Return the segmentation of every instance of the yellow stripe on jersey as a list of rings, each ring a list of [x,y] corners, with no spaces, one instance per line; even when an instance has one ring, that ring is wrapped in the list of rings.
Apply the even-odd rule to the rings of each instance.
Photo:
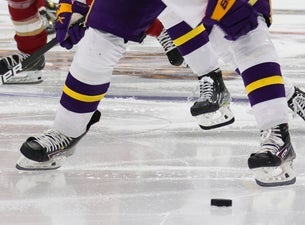
[[[252,6],[259,0],[249,0],[248,3]]]
[[[60,3],[58,6],[56,13],[56,17],[57,17],[62,13],[70,13],[74,12],[72,10],[72,5],[67,3]]]
[[[250,84],[246,86],[246,90],[247,94],[248,94],[258,89],[269,85],[280,84],[284,84],[284,82],[282,76],[276,75],[274,76],[273,76],[261,79],[251,83]]]
[[[78,93],[72,90],[68,87],[65,85],[63,89],[63,92],[72,98],[83,102],[93,102],[100,101],[103,97],[104,99],[105,93],[100,95],[95,95],[91,96]]]
[[[235,2],[237,0],[218,0],[217,4],[216,5],[213,13],[211,17],[211,19],[213,19],[217,21],[220,21],[231,8]]]
[[[201,24],[189,32],[178,38],[174,40],[173,41],[173,42],[177,47],[182,45],[198,35],[204,31],[205,31],[205,26],[204,28],[203,24]]]

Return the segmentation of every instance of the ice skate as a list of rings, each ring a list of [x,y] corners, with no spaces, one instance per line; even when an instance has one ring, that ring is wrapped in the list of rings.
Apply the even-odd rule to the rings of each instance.
[[[45,3],[45,7],[41,7],[39,10],[39,13],[41,17],[43,24],[43,25],[48,33],[48,34],[52,34],[55,33],[55,26],[56,16],[56,12],[58,5],[59,4],[49,0],[46,0]]]
[[[298,88],[296,86],[295,89],[293,96],[288,100],[288,104],[289,108],[295,112],[297,114],[304,120],[305,120],[305,93]]]
[[[296,155],[290,141],[290,138],[287,124],[282,124],[267,130],[261,131],[261,148],[258,152],[251,154],[248,160],[248,164],[249,168],[255,172],[256,176],[256,181],[258,185],[263,186],[276,186],[293,184],[296,180],[295,173],[293,169],[293,160],[295,159]]]
[[[230,94],[226,88],[224,83],[222,79],[222,72],[218,69],[214,71],[203,76],[199,77],[199,83],[200,95],[193,105],[190,110],[192,115],[197,118],[200,127],[205,130],[219,127],[224,126],[230,124],[234,122],[234,116],[230,108],[231,97]]]
[[[172,40],[168,34],[165,29],[163,29],[159,36],[158,35],[157,39],[164,49],[170,63],[175,66],[180,66],[184,61],[184,60],[182,56],[175,45],[174,44]]]
[[[93,115],[87,127],[87,131],[79,137],[75,138],[70,137],[66,136],[58,131],[54,129],[49,130],[45,132],[41,135],[28,138],[22,145],[20,149],[22,155],[18,161],[17,160],[16,168],[20,170],[49,170],[56,169],[62,166],[66,159],[71,156],[74,152],[76,143],[86,134],[89,129],[91,125],[99,121],[100,117],[100,112],[96,111]]]
[[[26,68],[22,72],[18,73],[12,77],[12,78],[5,82],[3,83],[6,84],[28,84],[39,83],[43,81],[42,76],[42,71],[40,71],[44,68],[45,64],[45,60],[44,56],[42,56],[38,59],[37,59],[35,63]],[[0,61],[0,74],[4,74],[7,70],[20,63],[29,57],[30,55],[25,53],[19,52],[18,53],[5,57],[1,58]]]
[[[41,7],[39,10],[39,14],[40,14],[43,25],[48,34],[54,34],[55,32],[55,22],[56,18],[55,13],[49,12],[45,7]]]

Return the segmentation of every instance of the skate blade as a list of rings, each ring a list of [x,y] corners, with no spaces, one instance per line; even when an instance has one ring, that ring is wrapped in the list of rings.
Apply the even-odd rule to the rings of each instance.
[[[215,112],[202,114],[197,116],[196,117],[196,118],[201,129],[207,130],[217,128],[231,124],[235,121],[234,116],[229,106],[224,106]]]
[[[31,160],[23,156],[21,156],[18,160],[16,164],[16,168],[19,170],[54,170],[60,168],[65,161],[66,159],[66,157],[62,156],[57,157],[49,160],[50,161],[44,162],[39,162]]]
[[[256,176],[255,180],[258,185],[265,187],[281,186],[294,184],[296,181],[296,176],[292,165],[292,161],[284,163],[281,166],[277,167],[264,167],[253,169],[252,169]]]
[[[24,71],[23,73],[17,74],[3,84],[8,85],[13,84],[11,85],[18,84],[35,84],[40,83],[43,81],[42,76],[42,71]]]

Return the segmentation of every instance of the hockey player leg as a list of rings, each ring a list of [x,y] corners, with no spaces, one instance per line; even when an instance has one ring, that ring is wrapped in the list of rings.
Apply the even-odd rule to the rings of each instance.
[[[180,66],[183,62],[184,60],[181,54],[178,50],[176,46],[174,44],[172,40],[163,26],[159,19],[156,19],[152,24],[146,31],[146,34],[155,37],[163,48],[168,59],[170,63],[174,66]]]
[[[190,25],[181,20],[179,16],[174,12],[167,8],[160,14],[160,19],[166,28],[168,33],[183,56],[187,64],[198,77],[199,83],[199,98],[196,100],[191,108],[191,112],[192,116],[196,117],[200,127],[203,129],[211,129],[227,125],[234,122],[234,116],[230,109],[230,103],[231,99],[230,94],[226,88],[222,78],[221,72],[218,68],[218,60],[209,42],[208,34],[202,23],[193,29]]]
[[[88,131],[91,125],[95,123],[99,120],[100,114],[97,110],[99,103],[104,97],[109,87],[113,67],[121,57],[125,50],[126,46],[123,39],[115,36],[92,29],[89,29],[84,37],[80,42],[64,86],[58,110],[56,116],[53,129],[49,130],[38,136],[28,138],[21,148],[22,157],[17,163],[16,168],[26,170],[42,170],[59,168],[65,160],[65,159],[73,154],[75,145]],[[96,40],[99,45],[91,46],[92,40]]]
[[[17,162],[16,168],[20,170],[49,170],[56,169],[62,166],[66,159],[71,156],[74,152],[76,143],[86,134],[91,126],[95,123],[99,121],[100,117],[100,111],[95,111],[90,120],[87,126],[86,132],[76,138],[69,137],[61,133],[55,129],[51,129],[45,132],[41,135],[28,138],[23,144],[20,149],[22,155]]]
[[[286,117],[281,111],[285,111],[287,108],[287,104],[284,97],[281,104],[280,101],[282,100],[270,101],[263,106],[264,103],[259,104],[254,107],[253,111],[257,118],[259,117],[259,127],[262,127],[262,124],[275,123],[279,125],[266,125],[266,127],[261,129],[261,139],[260,150],[251,154],[248,160],[248,166],[253,171],[256,176],[255,181],[262,186],[276,186],[293,184],[296,180],[296,176],[293,167],[293,161],[296,156],[295,152],[291,143],[287,122],[280,124],[276,122],[276,117],[280,121],[288,121],[288,112]],[[272,107],[278,110],[270,110],[274,112],[267,112]]]
[[[16,31],[15,38],[17,45],[17,47],[20,52],[7,57],[3,57],[0,61],[0,71],[7,70],[26,59],[29,55],[33,53],[46,44],[47,40],[47,33],[44,29],[41,19],[38,12],[38,8],[34,0],[25,5],[24,2],[16,0],[9,0],[8,3],[9,11],[11,19]],[[36,61],[33,65],[28,68],[26,72],[23,72],[14,77],[6,82],[8,84],[17,84],[38,83],[42,81],[42,74],[41,70],[43,69],[45,64],[45,59],[43,55],[41,58]]]
[[[248,160],[248,166],[256,175],[256,183],[262,186],[276,186],[293,184],[296,179],[292,164],[295,157],[295,153],[291,143],[288,127],[288,110],[283,78],[280,65],[277,63],[278,59],[265,22],[259,19],[259,26],[254,30],[239,39],[232,44],[237,64],[242,76],[248,97],[254,113],[258,126],[261,131],[261,141],[260,150],[251,154]]]
[[[159,43],[160,43],[164,50],[170,63],[174,66],[180,66],[184,61],[184,60],[181,54],[178,50],[176,46],[174,44],[172,40],[165,29],[163,29],[161,33],[156,37]]]

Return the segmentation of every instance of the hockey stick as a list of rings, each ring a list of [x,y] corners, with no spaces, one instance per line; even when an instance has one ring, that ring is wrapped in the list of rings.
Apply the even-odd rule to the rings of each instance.
[[[1,85],[10,79],[18,73],[22,72],[23,71],[27,68],[33,63],[40,57],[52,48],[58,44],[56,37],[51,40],[45,45],[43,46],[23,61],[11,67],[8,71],[3,74],[0,74],[1,79],[0,80],[0,85]],[[81,18],[78,17],[78,20],[74,23],[73,24],[77,23],[80,24],[84,22],[85,18],[81,14]]]

